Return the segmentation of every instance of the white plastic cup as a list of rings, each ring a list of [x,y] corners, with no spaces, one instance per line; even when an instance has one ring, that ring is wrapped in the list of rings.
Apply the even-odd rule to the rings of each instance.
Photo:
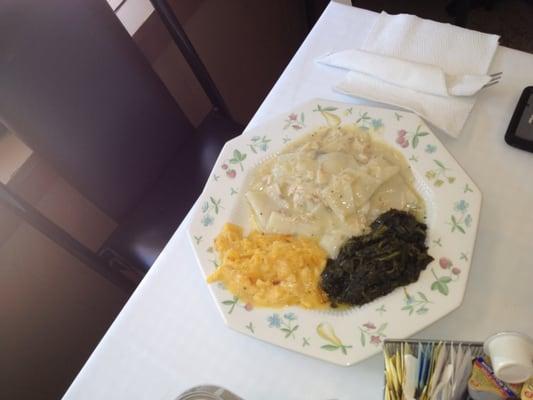
[[[510,383],[523,383],[533,375],[533,340],[527,335],[517,332],[502,332],[489,337],[484,343],[484,352],[490,356],[494,373],[496,377],[505,382]]]

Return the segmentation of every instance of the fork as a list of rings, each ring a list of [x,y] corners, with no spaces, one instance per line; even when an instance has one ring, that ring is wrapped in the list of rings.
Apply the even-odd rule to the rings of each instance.
[[[490,73],[491,80],[480,89],[483,89],[492,86],[498,83],[500,80],[502,76],[503,72],[499,72],[491,74]]]

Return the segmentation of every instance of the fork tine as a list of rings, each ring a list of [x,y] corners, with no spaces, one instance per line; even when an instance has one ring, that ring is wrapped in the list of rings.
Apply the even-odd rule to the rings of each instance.
[[[486,83],[489,83],[496,82],[500,80],[501,76],[496,77],[492,78],[491,78],[489,82]]]
[[[502,75],[504,73],[502,72],[499,72],[491,74],[488,76],[494,77],[498,77]]]
[[[490,82],[488,83],[481,88],[482,89],[484,89],[497,84],[498,82],[499,84],[499,80],[494,80],[496,81]]]

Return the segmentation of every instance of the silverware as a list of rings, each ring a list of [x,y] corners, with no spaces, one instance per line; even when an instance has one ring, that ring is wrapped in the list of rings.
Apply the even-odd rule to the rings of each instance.
[[[498,83],[500,80],[503,74],[503,72],[498,72],[496,73],[488,75],[491,77],[491,80],[480,89],[483,89],[492,86]]]

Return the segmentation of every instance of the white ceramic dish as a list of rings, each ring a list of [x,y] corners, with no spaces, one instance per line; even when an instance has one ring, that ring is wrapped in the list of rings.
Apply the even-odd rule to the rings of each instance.
[[[355,124],[380,137],[402,152],[412,167],[419,191],[426,201],[429,253],[436,259],[422,273],[418,281],[363,306],[342,311],[316,311],[293,307],[281,309],[257,308],[244,304],[219,284],[209,285],[209,289],[225,323],[237,331],[286,348],[341,365],[351,365],[380,351],[384,338],[406,338],[446,315],[461,304],[466,286],[475,241],[481,202],[481,192],[419,117],[410,113],[316,99],[296,107],[284,114],[226,143],[207,183],[189,228],[189,236],[204,278],[214,271],[218,259],[213,249],[213,241],[226,222],[233,222],[249,229],[248,209],[244,196],[249,174],[257,164],[279,152],[285,144],[324,125]]]

